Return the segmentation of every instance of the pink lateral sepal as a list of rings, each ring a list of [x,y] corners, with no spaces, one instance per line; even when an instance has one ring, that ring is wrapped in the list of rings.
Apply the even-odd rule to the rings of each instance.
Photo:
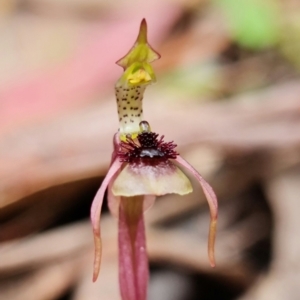
[[[194,168],[185,160],[180,156],[178,155],[175,161],[182,166],[189,170],[199,182],[207,199],[210,210],[210,215],[211,219],[210,224],[208,244],[208,254],[211,267],[215,267],[215,257],[214,252],[216,233],[217,224],[218,210],[218,205],[217,198],[212,188]]]
[[[92,203],[90,215],[91,220],[93,229],[94,240],[95,248],[94,265],[93,278],[94,283],[98,276],[100,270],[101,258],[102,249],[100,229],[100,218],[102,205],[105,191],[111,180],[121,167],[122,164],[120,163],[119,159],[115,159],[111,165],[109,170],[106,176],[103,181],[101,186],[96,195]]]
[[[109,184],[108,186],[107,195],[108,207],[110,211],[110,212],[114,217],[118,218],[119,212],[119,206],[121,198],[120,196],[115,196],[112,192],[112,187],[113,183],[120,172],[120,170],[117,172],[116,172]]]
[[[110,211],[113,216],[118,217],[120,198],[119,196],[114,196],[112,192],[112,185],[116,178],[119,174],[121,170],[121,167],[113,176],[110,181],[108,186],[107,199],[108,203],[108,207]],[[115,159],[119,159],[118,156],[119,147],[120,143],[119,132],[118,132],[114,134],[113,141],[113,151],[111,159],[111,164]]]
[[[119,278],[122,300],[146,300],[147,296],[147,289],[149,276],[147,252],[146,253],[145,232],[143,210],[144,203],[143,205],[144,196],[137,196],[129,198],[122,197],[119,209],[119,269]]]

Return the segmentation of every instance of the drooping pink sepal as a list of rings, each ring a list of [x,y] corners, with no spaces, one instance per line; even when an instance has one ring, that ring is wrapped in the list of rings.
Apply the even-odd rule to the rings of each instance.
[[[147,296],[147,289],[149,276],[148,261],[146,250],[143,210],[143,196],[137,196],[135,197],[122,197],[119,209],[119,278],[122,300],[146,300]]]
[[[102,249],[101,239],[100,226],[100,221],[101,211],[104,195],[107,187],[114,176],[120,169],[122,165],[117,157],[112,163],[108,172],[102,183],[102,184],[95,197],[92,204],[91,208],[91,212],[90,216],[93,228],[94,239],[95,249],[94,262],[93,281],[96,281],[100,270],[101,259]]]
[[[215,268],[215,259],[214,250],[216,234],[217,223],[218,211],[218,205],[217,198],[212,188],[196,170],[185,160],[180,156],[178,155],[175,161],[190,171],[198,181],[200,184],[207,199],[210,210],[210,215],[211,219],[210,224],[208,244],[208,254],[211,266]]]

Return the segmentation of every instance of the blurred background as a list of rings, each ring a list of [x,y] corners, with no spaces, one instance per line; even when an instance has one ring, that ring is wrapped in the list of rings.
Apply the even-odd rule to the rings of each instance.
[[[1,0],[0,5],[0,300],[120,300],[117,273],[117,223],[105,206],[102,219],[103,253],[101,274],[96,284],[92,284],[93,240],[88,216],[91,202],[107,171],[112,149],[112,136],[118,127],[114,90],[114,84],[123,70],[113,63],[127,52],[135,40],[141,19],[147,18],[150,43],[163,57],[153,65],[159,82],[147,89],[144,104],[145,117],[155,131],[178,143],[180,154],[193,164],[214,187],[220,202],[219,223],[216,250],[217,268],[211,269],[207,259],[208,207],[200,188],[195,183],[194,193],[185,197],[170,195],[159,198],[146,215],[147,243],[151,269],[149,300],[300,300],[300,241],[299,237],[300,155],[300,1],[294,0],[163,0],[144,1],[70,0]]]

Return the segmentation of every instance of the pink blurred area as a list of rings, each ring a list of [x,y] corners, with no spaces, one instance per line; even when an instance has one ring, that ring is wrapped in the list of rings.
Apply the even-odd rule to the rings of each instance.
[[[91,101],[102,101],[94,98],[96,94],[105,96],[113,93],[113,84],[121,73],[121,69],[113,63],[130,49],[136,37],[140,21],[145,17],[148,23],[149,38],[154,47],[159,44],[178,17],[180,12],[178,5],[168,3],[164,1],[129,1],[118,6],[107,3],[105,13],[88,21],[84,19],[74,22],[70,16],[45,14],[45,12],[21,13],[16,10],[9,11],[2,22],[13,35],[8,34],[3,31],[3,37],[2,43],[6,43],[5,48],[10,55],[11,64],[4,55],[1,59],[6,70],[0,73],[0,134],[14,129],[45,120],[48,120],[75,108],[82,107]],[[61,53],[57,54],[58,58],[47,60],[51,55],[51,47],[54,51],[62,47]],[[62,28],[56,24],[63,23]],[[39,41],[48,38],[46,42]]]

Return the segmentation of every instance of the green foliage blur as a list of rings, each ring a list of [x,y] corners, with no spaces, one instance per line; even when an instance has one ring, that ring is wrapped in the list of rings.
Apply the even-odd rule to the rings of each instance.
[[[224,13],[231,34],[236,41],[238,43],[242,46],[252,49],[261,49],[272,46],[278,43],[279,37],[279,28],[280,26],[278,22],[280,18],[278,11],[278,7],[276,1],[266,0],[216,0],[216,3]]]
[[[242,47],[253,50],[260,50],[274,48],[280,53],[299,70],[300,68],[300,58],[299,54],[300,48],[300,3],[297,5],[291,5],[291,1],[267,0],[214,0],[214,2],[225,18],[229,33],[234,41]]]
[[[210,32],[206,33],[210,40],[203,35],[198,39],[203,46],[210,55],[206,56],[200,54],[188,63],[180,64],[165,76],[166,86],[170,86],[174,93],[183,97],[188,94],[191,98],[209,100],[220,100],[234,95],[267,87],[299,76],[300,66],[300,1],[286,0],[210,0],[206,6],[207,10],[199,15],[198,22],[199,28],[205,28],[205,17],[215,23],[215,29]],[[217,40],[219,31],[226,41],[224,46],[220,43],[220,52],[215,52],[215,44],[211,40]],[[207,50],[211,47],[212,51]]]

